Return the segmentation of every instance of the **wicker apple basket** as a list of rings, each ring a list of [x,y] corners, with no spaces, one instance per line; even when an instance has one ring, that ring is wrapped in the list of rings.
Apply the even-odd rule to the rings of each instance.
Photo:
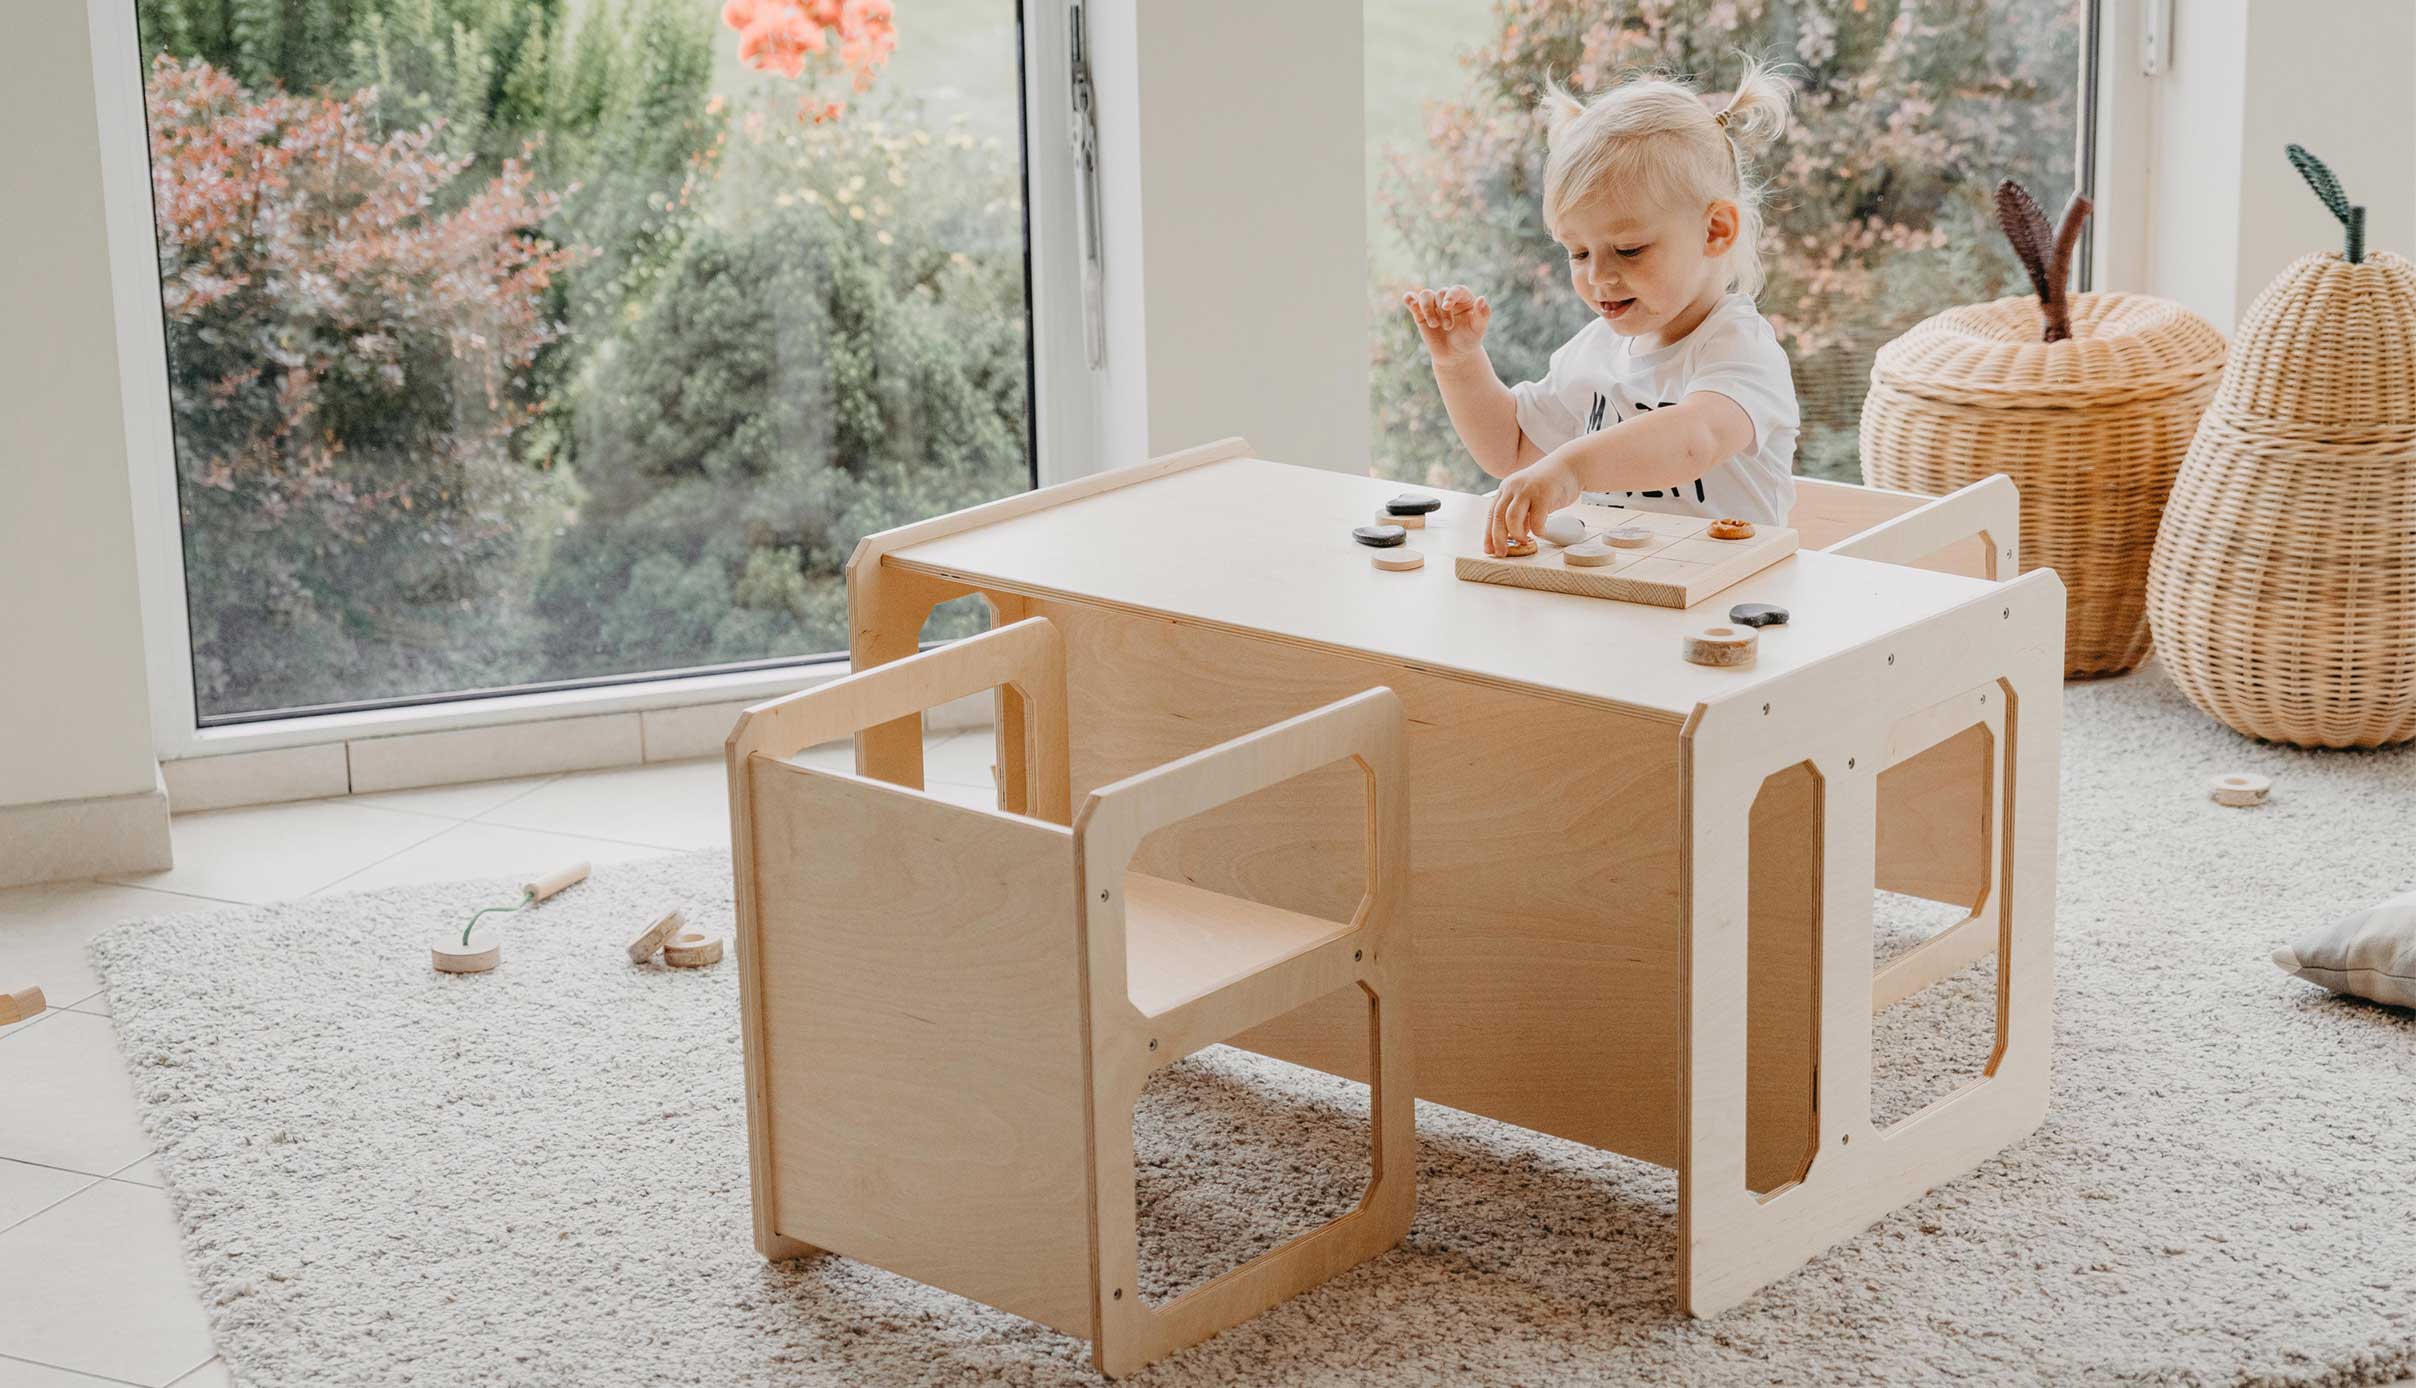
[[[2373,747],[2416,739],[2416,266],[2395,254],[2362,252],[2362,225],[2328,177],[2308,176],[2350,228],[2350,249],[2306,256],[2284,270],[2245,316],[2223,386],[2205,416],[2176,485],[2149,573],[2149,611],[2163,663],[2178,686],[2200,709],[2247,736],[2304,746]]]
[[[2031,267],[2042,295],[1948,309],[1918,325],[1877,353],[1859,433],[1863,476],[1872,485],[1938,496],[2001,472],[2021,490],[2021,567],[2056,569],[2067,589],[2066,676],[2107,676],[2130,670],[2145,658],[2151,642],[2144,601],[2148,563],[2168,492],[2224,365],[2225,340],[2211,324],[2171,302],[2133,293],[2063,295],[2063,266]],[[2064,246],[2076,238],[2085,200],[2065,217]],[[2008,212],[2008,231],[2021,251],[2025,238]],[[2068,335],[2054,337],[2060,308]]]

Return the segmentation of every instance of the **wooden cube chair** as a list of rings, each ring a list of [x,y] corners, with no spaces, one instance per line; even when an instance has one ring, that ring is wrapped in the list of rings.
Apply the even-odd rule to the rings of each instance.
[[[1123,1375],[1233,1325],[1398,1243],[1414,1215],[1414,1128],[1404,909],[1408,831],[1401,703],[1381,686],[1095,790],[1070,816],[1064,642],[1050,622],[1032,618],[747,710],[727,743],[755,1235],[765,1257],[841,1253],[1088,1339],[1103,1373]],[[1330,993],[1357,987],[1369,1011],[1372,1181],[1357,1208],[1160,1307],[1140,1295],[1132,1110],[1152,1072]],[[1126,870],[1145,834],[1347,757],[1359,765],[1367,786],[1365,893],[1347,924],[1317,919]],[[807,746],[877,728],[983,689],[999,690],[1002,799],[1029,813],[966,807],[910,787],[785,761]]]

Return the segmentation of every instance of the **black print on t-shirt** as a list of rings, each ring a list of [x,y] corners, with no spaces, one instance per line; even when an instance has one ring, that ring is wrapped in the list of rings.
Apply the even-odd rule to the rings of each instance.
[[[1596,432],[1604,427],[1604,415],[1610,404],[1604,395],[1596,392],[1585,430],[1589,433]],[[1659,489],[1637,492],[1631,491],[1623,494],[1632,497],[1661,498],[1665,496],[1674,499],[1678,497],[1680,488],[1672,488],[1665,492]],[[1699,477],[1691,483],[1698,505],[1707,501],[1703,479]],[[1653,405],[1638,403],[1631,408],[1639,413],[1654,409]],[[1677,403],[1665,401],[1659,404],[1665,408]],[[1614,423],[1627,417],[1623,412]]]

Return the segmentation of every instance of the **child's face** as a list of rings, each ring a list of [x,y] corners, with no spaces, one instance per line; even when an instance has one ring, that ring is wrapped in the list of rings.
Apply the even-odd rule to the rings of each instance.
[[[1552,233],[1568,254],[1572,287],[1584,302],[1623,336],[1653,336],[1666,344],[1690,330],[1717,300],[1727,275],[1722,260],[1737,235],[1737,209],[1724,199],[1699,209],[1620,206],[1597,194],[1566,210]]]

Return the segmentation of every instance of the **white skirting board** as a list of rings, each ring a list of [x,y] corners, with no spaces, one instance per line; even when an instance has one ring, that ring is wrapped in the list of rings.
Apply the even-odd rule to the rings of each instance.
[[[164,778],[156,771],[151,790],[125,795],[0,806],[0,888],[137,871],[164,869],[172,866],[169,798]]]

